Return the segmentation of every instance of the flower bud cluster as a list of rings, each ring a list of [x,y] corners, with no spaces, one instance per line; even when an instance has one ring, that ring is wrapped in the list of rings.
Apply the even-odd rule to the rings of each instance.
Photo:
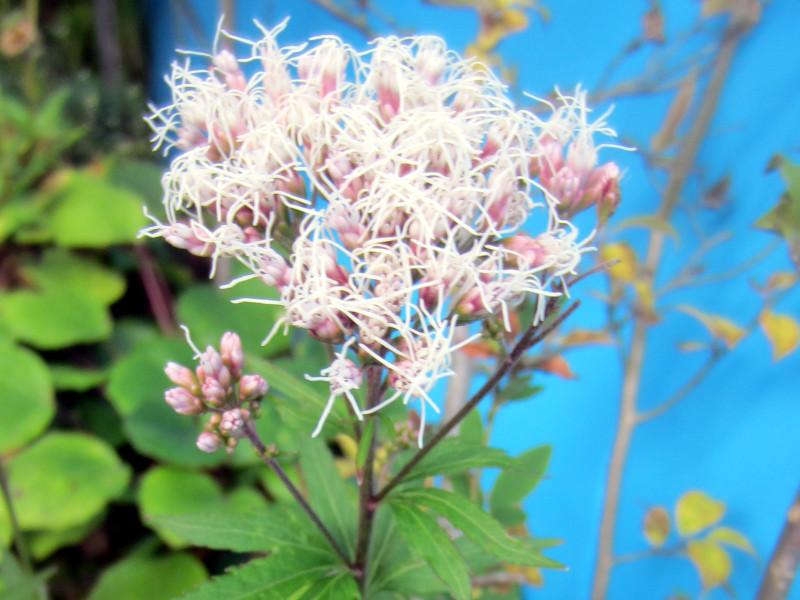
[[[259,403],[270,389],[265,379],[259,375],[243,373],[244,354],[239,336],[232,332],[226,332],[221,339],[219,352],[210,345],[203,353],[195,349],[199,363],[195,370],[173,362],[168,362],[165,368],[166,376],[177,386],[165,391],[165,400],[178,414],[190,416],[210,414],[209,420],[197,441],[198,448],[206,452],[213,452],[223,447],[231,453],[243,435],[243,426],[249,421],[259,417]]]
[[[392,394],[371,412],[397,399],[419,401],[423,431],[426,406],[438,410],[428,395],[437,380],[452,375],[453,328],[467,322],[498,316],[509,330],[509,311],[527,296],[536,298],[535,320],[542,320],[546,298],[565,293],[564,277],[574,273],[586,247],[567,218],[594,204],[605,219],[619,203],[619,169],[611,162],[598,167],[594,134],[614,135],[601,120],[589,123],[584,92],[559,96],[548,119],[514,108],[503,86],[484,65],[449,52],[441,39],[426,36],[376,39],[368,51],[359,53],[335,37],[318,38],[312,45],[280,49],[276,40],[282,24],[251,45],[244,59],[224,50],[209,57],[211,69],[192,70],[188,62],[172,67],[173,103],[150,116],[157,144],[180,149],[164,179],[167,224],[156,221],[144,234],[164,237],[169,243],[205,257],[234,256],[251,269],[252,276],[278,291],[279,300],[252,300],[281,305],[286,313],[273,329],[299,327],[320,341],[343,346],[320,378],[331,384],[331,397],[315,433],[319,432],[335,398],[345,396],[355,416],[363,414],[351,391],[359,388],[361,367],[370,362],[384,365]],[[217,379],[203,388],[204,404],[226,402],[226,383]],[[181,410],[198,410],[190,400],[181,397]]]

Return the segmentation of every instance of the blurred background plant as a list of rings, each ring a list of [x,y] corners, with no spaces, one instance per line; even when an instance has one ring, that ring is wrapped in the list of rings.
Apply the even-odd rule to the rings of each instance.
[[[175,0],[164,10],[130,0],[28,2],[0,2],[0,473],[7,502],[0,502],[0,598],[171,598],[242,560],[241,554],[192,548],[165,515],[202,513],[224,508],[268,510],[289,500],[276,478],[246,448],[228,456],[197,453],[193,444],[201,425],[177,416],[163,401],[165,362],[192,360],[175,324],[188,324],[198,345],[215,344],[224,330],[240,331],[249,368],[265,376],[276,394],[259,426],[284,449],[299,450],[329,392],[301,377],[326,365],[327,356],[315,344],[279,337],[264,349],[259,343],[277,314],[271,307],[228,304],[235,297],[251,295],[246,286],[223,292],[205,281],[207,267],[159,244],[136,242],[144,206],[159,211],[161,166],[152,159],[142,116],[147,98],[160,92],[150,81],[150,39],[161,34],[172,17],[178,44],[208,50],[218,13],[239,24],[254,16],[267,24],[298,11],[322,32],[333,26],[359,44],[375,34],[410,32],[416,25],[461,41],[464,49],[497,67],[508,82],[525,76],[523,63],[549,19],[558,20],[558,8],[543,2],[495,0],[433,0],[414,4],[416,24],[392,2],[316,0],[291,6],[277,1],[254,11],[251,3],[228,0],[208,6]],[[663,588],[677,590],[672,598],[717,598],[736,587],[752,596],[763,574],[761,600],[782,598],[800,547],[790,517],[776,559],[768,561],[782,515],[754,523],[759,506],[737,507],[726,516],[727,499],[697,479],[687,488],[668,463],[643,463],[684,488],[647,486],[636,474],[634,433],[664,415],[664,433],[653,438],[677,450],[695,430],[672,414],[694,401],[713,417],[727,410],[727,401],[702,385],[727,364],[769,373],[767,361],[752,361],[754,338],[768,339],[774,361],[796,360],[797,327],[797,265],[800,191],[796,141],[770,150],[787,154],[761,166],[780,172],[786,191],[782,197],[759,197],[757,207],[735,211],[747,185],[733,165],[721,174],[707,168],[702,150],[731,132],[711,129],[734,62],[748,51],[746,43],[785,2],[765,4],[749,0],[704,0],[678,28],[669,26],[670,3],[645,2],[639,28],[591,85],[592,104],[620,103],[614,117],[636,129],[624,112],[636,102],[663,116],[655,131],[620,132],[641,158],[617,222],[597,238],[598,261],[615,260],[601,292],[598,275],[577,290],[584,297],[590,287],[599,300],[586,322],[575,322],[522,362],[509,380],[457,432],[465,440],[493,442],[514,451],[557,439],[557,432],[530,434],[542,415],[521,402],[555,393],[562,408],[564,396],[601,395],[604,414],[620,411],[616,435],[597,435],[591,447],[608,479],[589,478],[572,493],[582,514],[602,513],[599,531],[583,525],[596,519],[579,516],[580,533],[559,526],[577,510],[562,499],[546,505],[527,497],[547,473],[563,483],[584,473],[562,469],[545,444],[519,455],[531,464],[529,478],[497,477],[475,470],[448,474],[448,486],[486,507],[510,530],[564,538],[568,575],[489,563],[478,553],[469,557],[479,598],[576,597],[609,598],[664,597]],[[507,340],[501,336],[466,348],[456,367],[462,375],[444,395],[450,415],[469,394],[464,384],[503,358]],[[359,451],[356,441],[341,433],[313,460],[350,478]],[[588,371],[600,352],[619,360],[618,385],[598,389]],[[763,470],[785,470],[794,488],[800,474],[789,460],[798,448],[788,445],[782,454],[758,454]],[[675,556],[697,570],[691,579],[651,563]],[[655,592],[630,588],[636,570],[662,581]],[[798,425],[797,404],[783,422],[767,421],[776,431]],[[298,483],[314,476],[290,461],[287,471]],[[750,224],[776,234],[742,242]],[[703,426],[720,448],[726,433],[708,421]],[[423,597],[443,597],[429,572]],[[746,298],[718,308],[720,293]],[[764,421],[742,419],[734,427],[764,427]],[[558,439],[554,455],[576,453]],[[567,439],[592,435],[575,425]],[[674,452],[701,462],[697,449]],[[436,31],[437,24],[452,18],[451,31]],[[530,423],[515,430],[508,419]],[[742,486],[759,484],[741,474]],[[560,501],[563,514],[549,516]]]

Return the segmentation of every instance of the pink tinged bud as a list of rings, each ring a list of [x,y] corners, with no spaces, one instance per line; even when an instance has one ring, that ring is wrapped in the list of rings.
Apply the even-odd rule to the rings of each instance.
[[[223,50],[214,57],[213,62],[216,67],[222,72],[226,84],[229,88],[244,91],[247,85],[247,81],[239,66],[238,62],[232,53],[227,50]]]
[[[243,351],[241,341],[238,335],[234,332],[227,332],[222,335],[220,348],[223,364],[227,366],[233,379],[237,379],[241,374],[244,361]]]
[[[234,434],[242,428],[244,424],[244,420],[240,409],[234,408],[223,413],[219,428],[224,434]]]
[[[267,393],[269,389],[267,381],[259,375],[251,374],[241,376],[239,383],[239,399],[243,402],[256,400],[264,397]]]
[[[259,267],[257,273],[260,280],[269,286],[281,289],[290,282],[291,274],[291,270],[283,257],[279,254],[275,252],[271,252],[269,256],[266,256],[259,259]]]
[[[598,219],[601,224],[605,223],[614,213],[620,202],[621,198],[619,186],[619,179],[620,175],[618,166],[614,163],[610,162],[594,169],[589,175],[584,185],[587,205],[597,204]]]
[[[319,322],[313,324],[308,329],[309,334],[315,339],[325,343],[336,344],[343,343],[347,334],[342,327],[337,321],[330,317],[326,317]]]
[[[544,265],[547,261],[547,252],[545,248],[539,241],[524,234],[520,234],[504,240],[503,245],[509,250],[514,253],[511,257],[519,267],[538,267]]]
[[[178,414],[185,415],[197,415],[205,412],[205,408],[201,400],[182,387],[170,388],[165,393],[165,400]]]
[[[216,407],[220,407],[224,405],[227,397],[227,391],[218,380],[212,377],[207,377],[201,388],[203,394],[209,404]]]
[[[205,431],[198,436],[196,444],[199,449],[204,452],[212,453],[222,447],[225,443],[222,437],[218,433]]]
[[[564,166],[563,153],[563,146],[555,140],[551,138],[544,142],[543,147],[543,155],[535,159],[536,164],[532,171],[539,174],[540,181],[542,185],[549,189],[550,181],[555,174]]]
[[[360,222],[357,212],[342,203],[330,206],[326,214],[326,224],[338,233],[340,241],[346,248],[351,250],[361,246],[367,228]]]
[[[197,379],[191,369],[177,363],[169,361],[165,368],[165,372],[168,378],[175,384],[190,391],[197,387],[198,383]]]
[[[211,346],[207,346],[206,350],[200,357],[200,363],[198,371],[198,376],[203,383],[208,378],[213,378],[217,380],[225,386],[227,385],[220,376],[221,371],[225,368],[221,355]]]
[[[165,241],[174,247],[187,250],[193,255],[205,257],[213,255],[214,244],[210,242],[205,242],[198,237],[198,233],[194,228],[181,223],[174,223],[164,231],[164,237]]]
[[[384,65],[379,68],[376,89],[376,94],[378,102],[380,115],[386,123],[398,114],[400,109],[400,96],[398,83],[392,68],[388,65]]]
[[[182,150],[187,150],[205,145],[208,141],[203,130],[190,123],[185,125],[178,130],[178,139],[177,146]]]

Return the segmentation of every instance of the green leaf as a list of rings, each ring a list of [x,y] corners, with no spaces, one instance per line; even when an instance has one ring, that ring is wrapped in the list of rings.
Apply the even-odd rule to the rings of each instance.
[[[47,366],[37,354],[21,347],[10,345],[0,345],[0,454],[21,448],[45,430],[55,413],[54,391]]]
[[[195,444],[202,427],[200,419],[177,415],[164,400],[164,393],[172,384],[164,373],[165,364],[171,360],[193,368],[194,362],[191,350],[184,340],[156,338],[144,340],[112,367],[106,392],[108,399],[124,420],[123,427],[133,446],[142,454],[173,464],[187,467],[213,465],[223,462],[227,458],[223,452],[208,454],[197,449]],[[252,454],[245,443],[241,451]]]
[[[106,443],[84,434],[60,432],[48,434],[13,458],[10,464],[10,484],[21,526],[25,529],[50,529],[59,530],[84,523],[100,513],[110,501],[120,496],[126,487],[130,476],[130,470]]]
[[[458,438],[467,443],[472,443],[478,445],[483,445],[484,439],[484,431],[482,418],[478,410],[472,410],[464,419],[460,424]]]
[[[117,562],[104,572],[89,596],[87,600],[140,600],[144,598],[151,600],[170,600],[189,590],[198,584],[207,580],[208,576],[204,566],[196,557],[183,553],[173,553],[157,557],[133,555]]]
[[[450,538],[432,517],[414,506],[393,501],[389,503],[396,520],[400,533],[414,555],[424,559],[457,600],[471,600],[471,582],[465,563],[456,550]]]
[[[105,510],[89,521],[76,526],[58,530],[47,530],[31,532],[28,537],[29,548],[32,557],[38,561],[42,561],[61,548],[77,544],[86,539],[91,532],[97,529],[106,512]]]
[[[323,522],[330,530],[335,539],[341,544],[348,556],[352,557],[354,554],[357,519],[355,496],[355,488],[349,485],[341,478],[328,449],[323,440],[306,438],[301,444],[300,456],[303,473],[309,493],[309,503]]]
[[[229,570],[227,574],[216,578],[183,596],[180,600],[287,600],[300,590],[314,585],[320,578],[334,575],[339,572],[339,568],[321,561],[319,555],[310,553],[297,553],[279,552],[267,558],[256,559],[241,567]]]
[[[13,555],[8,552],[0,556],[0,600],[38,600],[43,597],[42,590],[46,581],[56,572],[54,567],[30,575],[25,573]]]
[[[108,372],[104,370],[80,368],[68,363],[60,364],[49,363],[49,368],[55,389],[59,391],[67,391],[84,392],[102,385],[108,379]]]
[[[264,552],[288,548],[294,548],[300,550],[316,550],[316,546],[310,542],[306,530],[311,524],[305,515],[296,517],[283,508],[272,507],[244,512],[234,512],[227,508],[211,512],[151,516],[147,521],[163,532],[168,532],[195,545],[220,550],[229,550],[237,552]]]
[[[199,513],[224,509],[225,501],[222,491],[217,483],[207,474],[185,471],[176,468],[159,466],[152,468],[143,475],[136,500],[145,521],[152,524],[153,528],[168,545],[174,548],[185,547],[188,540],[174,533],[170,529],[162,529],[157,518],[161,516]]]
[[[716,524],[721,519],[725,512],[725,504],[711,498],[702,491],[692,490],[681,496],[676,504],[675,511],[675,520],[678,532],[683,537],[688,537]]]
[[[107,306],[112,304],[122,297],[126,286],[125,278],[115,271],[101,266],[97,261],[77,255],[64,249],[54,248],[46,251],[39,261],[29,262],[22,267],[22,272],[26,280],[38,289],[52,291],[59,293],[66,290],[82,294],[94,302]]]
[[[87,297],[84,293],[71,290],[54,291],[49,289],[38,292],[23,290],[0,294],[0,312],[4,312],[4,319],[13,336],[37,348],[48,350],[60,349],[77,344],[98,342],[109,336],[112,325],[110,315],[103,305]]]
[[[780,163],[780,170],[787,187],[786,191],[775,206],[756,221],[755,228],[773,232],[780,236],[787,243],[790,256],[796,268],[800,271],[800,165],[795,165],[781,156]]]
[[[282,397],[275,399],[282,417],[310,435],[325,407],[330,392],[326,384],[317,385],[297,377],[273,362],[262,360],[248,355],[245,360],[249,368],[254,372],[263,376],[269,384],[271,392],[277,392]],[[342,432],[350,432],[345,409],[340,401],[332,410],[319,437],[328,438]]]
[[[499,475],[492,490],[489,501],[490,509],[492,513],[502,508],[515,505],[522,502],[536,487],[545,474],[551,458],[552,446],[544,445],[529,450],[520,455],[517,460],[524,464],[524,470],[517,469],[504,471]]]
[[[546,557],[539,552],[510,537],[496,520],[469,499],[438,488],[410,488],[392,495],[392,502],[403,502],[428,508],[449,520],[453,526],[460,530],[473,542],[486,552],[507,562],[517,565],[564,569],[562,565]]]
[[[361,598],[356,582],[351,573],[345,571],[334,573],[316,580],[312,585],[295,598],[297,600],[355,600]]]
[[[439,475],[447,475],[477,468],[498,468],[524,470],[525,465],[517,459],[508,456],[503,450],[463,441],[457,438],[447,438],[439,444],[415,466],[405,480],[416,479]]]
[[[523,376],[517,376],[512,379],[503,387],[498,390],[498,400],[503,403],[525,401],[532,398],[541,392],[544,388],[541,386],[532,384],[533,375],[527,375]]]
[[[45,225],[45,233],[63,247],[103,248],[115,244],[133,243],[136,239],[140,229],[147,224],[142,210],[143,200],[138,194],[114,185],[86,173],[74,173],[64,187]]]
[[[218,348],[221,336],[226,331],[235,331],[240,336],[245,354],[273,356],[289,348],[289,337],[277,334],[265,348],[260,344],[283,312],[282,307],[247,302],[232,304],[231,300],[244,297],[267,298],[277,298],[277,292],[256,279],[237,285],[233,289],[221,290],[209,284],[191,287],[181,295],[176,305],[176,313],[180,321],[189,327],[194,343],[202,350],[209,344]]]

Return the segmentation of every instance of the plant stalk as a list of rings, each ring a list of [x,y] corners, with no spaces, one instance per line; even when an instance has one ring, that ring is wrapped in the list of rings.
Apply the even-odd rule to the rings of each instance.
[[[289,478],[276,459],[270,456],[264,444],[250,423],[245,423],[242,429],[260,457],[281,481],[321,533],[334,551],[348,567],[353,567],[350,559],[299,490]]]
[[[637,407],[649,324],[643,315],[636,315],[632,340],[625,366],[619,420],[607,478],[606,493],[602,515],[595,573],[591,596],[592,600],[605,600],[614,562],[614,540],[619,501],[624,469],[633,433],[639,421]],[[715,112],[736,49],[743,36],[750,28],[737,21],[726,30],[700,108],[689,133],[681,145],[673,166],[658,214],[659,219],[668,221],[679,200],[681,192],[690,173],[698,152]],[[643,275],[645,285],[651,288],[662,257],[666,233],[658,230],[653,230],[648,247]]]
[[[789,509],[779,540],[769,560],[757,595],[755,600],[783,600],[787,598],[800,563],[800,488],[799,488],[792,504]]]
[[[495,372],[475,394],[453,415],[451,419],[444,423],[427,444],[417,452],[383,488],[373,499],[376,505],[382,501],[396,486],[400,484],[419,462],[427,456],[478,404],[484,398],[496,387],[503,378],[517,363],[528,350],[543,339],[566,319],[580,305],[577,299],[564,311],[553,319],[548,319],[527,329],[509,355],[500,365]],[[548,302],[546,314],[552,313],[560,298],[553,297]]]

